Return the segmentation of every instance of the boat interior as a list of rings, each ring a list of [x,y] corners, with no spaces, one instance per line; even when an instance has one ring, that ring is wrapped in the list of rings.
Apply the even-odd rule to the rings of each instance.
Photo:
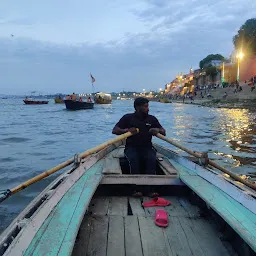
[[[110,255],[143,256],[150,255],[208,255],[238,255],[231,245],[230,240],[234,244],[238,243],[242,244],[241,238],[216,214],[191,190],[178,179],[177,172],[175,168],[165,156],[157,153],[157,176],[145,175],[129,175],[129,165],[124,156],[124,147],[122,146],[110,153],[111,155],[105,160],[108,161],[103,170],[104,176],[102,181],[97,189],[85,214],[77,236],[72,255]],[[141,203],[151,200],[146,194],[150,191],[158,192],[160,196],[170,201],[171,205],[164,207],[143,207]],[[155,225],[154,221],[156,210],[164,208],[167,213],[169,224],[167,228],[162,228]],[[140,198],[135,198],[131,196],[135,185],[137,190],[142,192],[144,196]],[[141,163],[141,170],[143,170],[143,163]]]
[[[188,157],[183,157],[170,150],[155,144],[157,152],[157,175],[151,175],[143,174],[144,164],[141,162],[141,175],[129,175],[129,165],[124,155],[124,142],[119,142],[111,145],[81,160],[77,154],[74,159],[74,166],[58,177],[27,206],[0,237],[0,255],[55,255],[122,256],[185,255],[237,255],[248,256],[255,255],[256,249],[256,237],[255,192],[214,170],[197,164],[199,159]],[[148,197],[150,192],[157,192],[161,198],[169,200],[171,205],[163,207],[143,207],[142,203],[152,199]],[[164,228],[157,226],[154,222],[156,211],[163,208],[167,211],[169,226]],[[143,197],[138,198],[132,197],[134,189],[143,193]]]

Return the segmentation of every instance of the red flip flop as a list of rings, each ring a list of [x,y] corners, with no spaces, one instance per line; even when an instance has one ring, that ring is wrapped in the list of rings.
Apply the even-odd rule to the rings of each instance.
[[[157,197],[153,198],[151,201],[147,202],[143,202],[142,205],[145,207],[163,206],[167,206],[171,204],[171,202],[163,198]]]
[[[160,209],[156,211],[155,218],[155,224],[158,226],[163,227],[167,227],[168,225],[168,216],[165,210],[164,209]]]

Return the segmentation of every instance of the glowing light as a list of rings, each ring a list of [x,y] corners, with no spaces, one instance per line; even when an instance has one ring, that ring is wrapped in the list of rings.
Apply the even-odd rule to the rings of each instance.
[[[244,55],[243,52],[240,51],[236,56],[239,60],[243,59]]]

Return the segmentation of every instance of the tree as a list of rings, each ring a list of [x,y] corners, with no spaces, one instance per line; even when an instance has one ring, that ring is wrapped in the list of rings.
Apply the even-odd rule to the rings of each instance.
[[[218,71],[216,67],[214,66],[209,66],[205,69],[206,75],[211,77],[212,82],[214,82],[214,78],[218,73]]]
[[[245,50],[247,55],[254,54],[256,54],[256,18],[251,18],[253,19],[248,19],[240,28],[238,31],[238,32],[233,38],[233,42],[236,50],[246,49]]]
[[[211,54],[207,56],[207,57],[200,61],[199,66],[201,69],[205,67],[206,64],[213,60],[220,60],[224,61],[226,59],[220,54]]]

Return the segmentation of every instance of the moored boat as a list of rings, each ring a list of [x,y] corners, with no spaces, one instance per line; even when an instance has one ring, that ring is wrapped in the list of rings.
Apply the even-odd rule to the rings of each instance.
[[[94,107],[94,103],[92,102],[75,101],[73,100],[64,100],[66,107],[66,109],[71,110],[75,110],[88,109],[92,109]]]
[[[110,104],[112,102],[112,98],[111,94],[100,92],[98,94],[97,92],[94,96],[94,102],[97,104]]]
[[[119,255],[236,255],[252,255],[256,250],[256,195],[255,191],[219,173],[216,169],[201,165],[203,159],[195,159],[183,157],[172,151],[156,144],[154,146],[157,151],[157,175],[129,175],[129,164],[124,156],[124,140],[110,144],[82,160],[76,156],[74,166],[61,175],[33,200],[2,234],[0,238],[0,255]],[[149,189],[155,189],[161,197],[170,201],[171,205],[162,207],[167,213],[169,225],[165,228],[155,226],[154,219],[158,207],[143,207],[141,203],[150,200],[147,195]],[[132,189],[136,184],[145,196],[141,198],[130,197]],[[222,239],[219,234],[221,229]],[[143,170],[143,162],[141,168]]]
[[[23,101],[25,104],[32,105],[44,104],[48,104],[49,101],[43,100],[36,100],[28,99],[24,99]]]
[[[63,103],[64,103],[64,100],[61,98],[54,98],[54,100],[56,104]]]

